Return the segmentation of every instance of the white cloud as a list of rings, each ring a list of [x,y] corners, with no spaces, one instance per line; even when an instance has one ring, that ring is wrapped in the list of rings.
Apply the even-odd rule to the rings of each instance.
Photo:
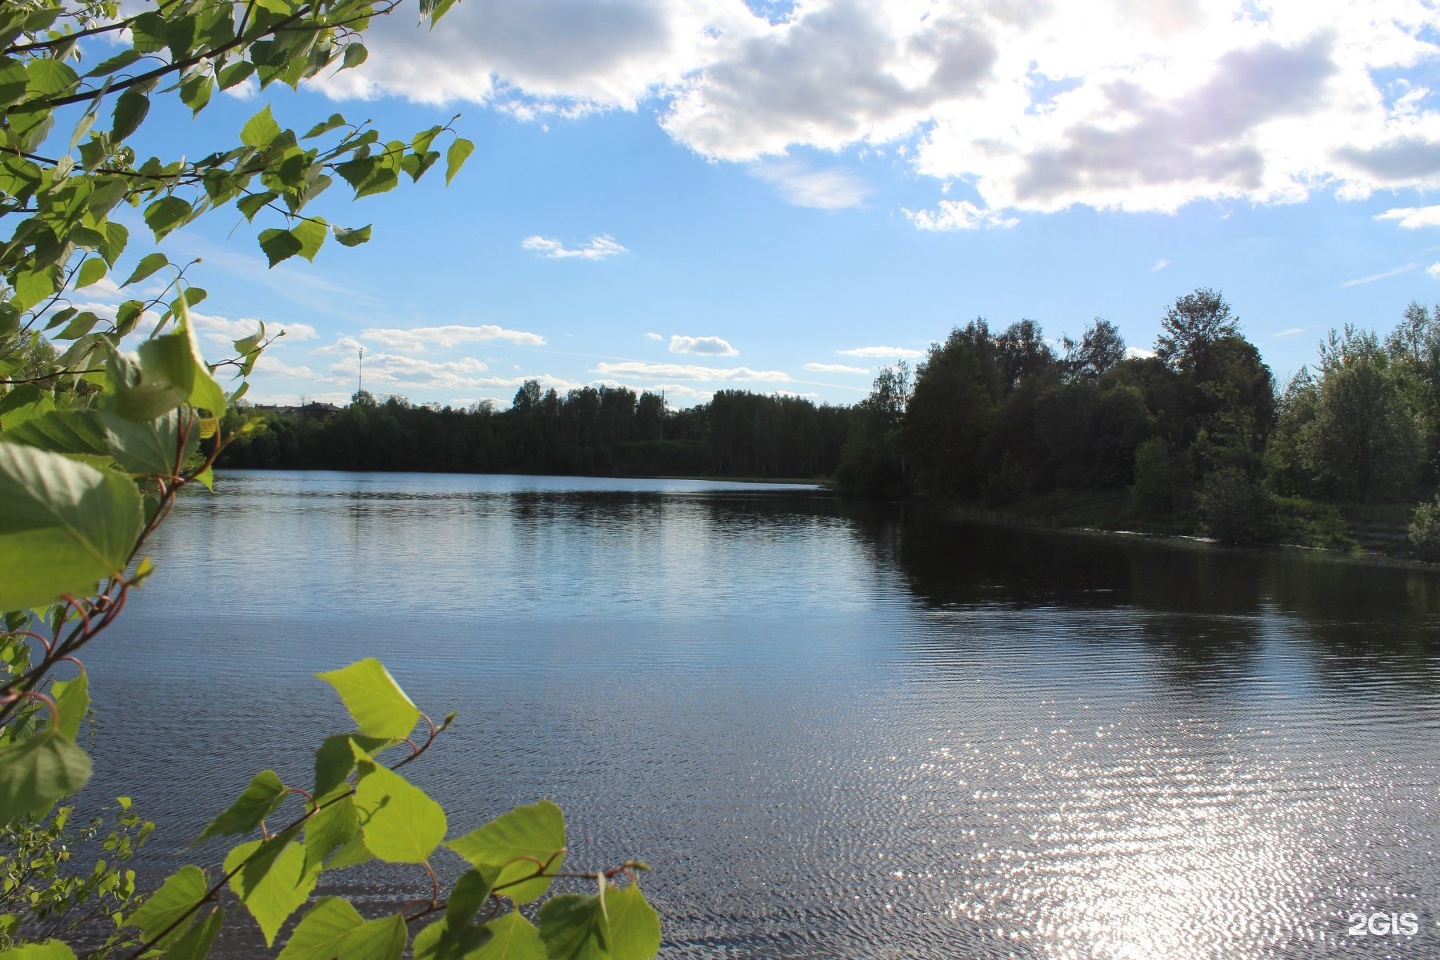
[[[226,342],[252,335],[258,331],[262,322],[258,319],[249,317],[232,319],[192,311],[190,315],[198,330],[208,331],[213,342]],[[285,340],[291,342],[310,340],[317,336],[317,331],[313,326],[303,323],[270,321],[264,323],[266,337],[275,337],[284,332]]]
[[[1299,335],[1305,332],[1305,328],[1293,327],[1278,332],[1271,335],[1271,339],[1277,339],[1288,338]]]
[[[889,346],[868,346],[837,351],[839,355],[869,358],[892,359],[916,359],[925,356],[925,351],[914,349]]]
[[[719,368],[703,366],[635,361],[625,361],[617,363],[601,362],[594,368],[594,372],[603,376],[631,376],[696,381],[731,381],[790,382],[792,378],[788,374],[778,371],[759,371],[744,367],[732,368]]]
[[[982,208],[969,201],[939,200],[936,211],[924,210],[917,211],[902,207],[904,215],[919,229],[929,231],[947,231],[973,229],[984,227],[1010,228],[1019,223],[1017,218],[1007,217],[996,211]]]
[[[290,365],[268,353],[264,353],[258,358],[254,368],[256,372],[292,378],[310,379],[315,377],[315,373],[307,365]]]
[[[1440,226],[1440,204],[1422,207],[1415,207],[1393,208],[1377,215],[1375,220],[1396,220],[1401,227],[1411,229]]]
[[[515,389],[528,379],[535,379],[562,392],[582,384],[545,374],[502,376],[488,375],[488,365],[477,358],[467,357],[444,361],[432,361],[395,354],[367,352],[363,365],[365,388],[376,393],[402,393],[412,390],[445,390],[468,393],[491,389]],[[344,358],[330,365],[320,382],[336,384],[355,384],[360,367],[358,355],[347,350],[355,341],[343,338],[335,344],[312,352],[320,355],[335,354]]]
[[[1348,288],[1390,278],[1404,274],[1419,268],[1421,264],[1412,262],[1378,273],[1348,280],[1339,284],[1339,288]]]
[[[648,332],[644,334],[645,338],[655,341],[663,341],[664,339],[662,335],[655,332]]]
[[[546,344],[544,338],[534,333],[506,329],[495,325],[450,325],[407,329],[373,328],[362,331],[360,337],[367,341],[372,341],[394,350],[421,354],[431,347],[451,347],[466,343],[501,341],[523,346],[538,346]]]
[[[870,191],[868,185],[855,173],[834,168],[817,170],[797,160],[761,161],[748,169],[751,174],[774,187],[788,203],[798,206],[832,210],[861,206]]]
[[[1429,276],[1436,278],[1440,278],[1440,263],[1435,263],[1426,268],[1426,271]]]
[[[607,235],[602,235],[592,238],[587,245],[577,248],[566,248],[561,241],[532,234],[521,242],[521,248],[540,253],[547,258],[578,258],[592,260],[598,260],[630,252],[625,247]]]
[[[523,117],[557,113],[574,116],[599,109],[633,109],[658,90],[679,87],[696,68],[713,61],[736,34],[760,33],[764,24],[733,0],[612,0],[598,4],[589,0],[491,0],[485,3],[457,3],[433,32],[419,29],[408,15],[377,18],[364,39],[372,54],[361,69],[341,72],[321,85],[330,95],[373,97],[389,92],[432,104],[463,100],[491,104]]]
[[[1126,348],[1125,357],[1132,359],[1149,359],[1157,356],[1156,352],[1145,348],[1131,346]]]
[[[1170,261],[1167,259],[1158,259],[1151,267],[1149,272],[1154,273],[1160,272],[1170,265]]]
[[[740,352],[727,341],[719,337],[712,336],[696,337],[673,335],[670,339],[668,350],[673,353],[689,353],[713,356],[736,356]]]
[[[710,159],[765,162],[794,202],[842,205],[856,201],[855,184],[785,165],[797,147],[827,150],[894,145],[894,155],[940,185],[961,181],[975,192],[975,208],[999,218],[1071,207],[1172,211],[1195,201],[1237,199],[1258,203],[1294,202],[1323,190],[1347,199],[1398,187],[1440,188],[1440,114],[1431,90],[1398,74],[1436,60],[1440,7],[1421,0],[1206,0],[888,0],[808,0],[772,20],[733,0],[497,0],[457,5],[430,37],[398,17],[379,18],[367,36],[370,61],[321,84],[333,95],[397,94],[431,102],[471,100],[526,116],[571,115],[658,102],[662,126],[673,138]],[[917,225],[972,226],[973,214],[940,210],[912,214]]]
[[[841,364],[812,362],[803,364],[806,371],[830,373],[870,374],[870,368]]]
[[[312,355],[325,356],[337,355],[354,356],[365,346],[359,341],[347,336],[341,336],[333,343],[314,348],[309,351]]]

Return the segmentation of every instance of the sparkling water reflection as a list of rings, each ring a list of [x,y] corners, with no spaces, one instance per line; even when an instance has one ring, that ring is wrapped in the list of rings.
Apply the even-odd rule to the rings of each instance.
[[[162,569],[89,659],[106,740],[97,746],[97,789],[125,774],[148,784],[136,801],[164,825],[147,868],[157,874],[258,768],[304,783],[315,743],[346,720],[311,673],[370,655],[381,657],[423,707],[462,718],[415,777],[447,806],[454,832],[539,795],[557,799],[570,816],[574,864],[640,856],[657,866],[645,889],[664,914],[667,957],[1105,958],[1432,957],[1440,954],[1437,784],[1440,780],[1440,578],[1418,571],[1118,539],[949,524],[918,511],[860,510],[807,490],[684,482],[322,474],[237,474],[223,478],[219,496],[187,498],[154,554]],[[346,893],[378,901],[417,888],[414,876],[371,870],[346,881]],[[1415,913],[1415,936],[1351,934],[1352,915]],[[254,945],[227,933],[226,953],[246,956]]]

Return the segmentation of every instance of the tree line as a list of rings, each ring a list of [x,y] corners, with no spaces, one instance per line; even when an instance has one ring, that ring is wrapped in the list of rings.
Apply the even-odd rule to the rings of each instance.
[[[934,344],[913,373],[903,364],[882,370],[869,397],[857,405],[837,476],[841,487],[871,497],[910,494],[1040,513],[1061,502],[1097,504],[1108,525],[1127,523],[1236,541],[1290,538],[1316,518],[1377,504],[1414,503],[1434,497],[1440,456],[1440,314],[1412,302],[1399,325],[1386,337],[1350,326],[1328,334],[1314,368],[1304,368],[1281,390],[1230,306],[1218,291],[1203,288],[1177,298],[1167,310],[1153,351],[1129,351],[1114,324],[1098,318],[1077,342],[1063,337],[1057,350],[1033,321],[1023,320],[995,333],[979,318]]]
[[[848,435],[852,408],[815,403],[805,398],[730,390],[718,391],[709,403],[681,410],[669,408],[661,394],[605,385],[574,389],[562,394],[531,379],[520,386],[508,410],[498,411],[489,402],[462,408],[415,405],[399,395],[378,399],[366,391],[356,392],[350,404],[328,416],[260,413],[259,424],[225,450],[223,466],[254,468],[548,473],[553,474],[735,476],[766,478],[820,478],[834,472]],[[256,413],[252,408],[233,413],[236,424]]]
[[[1343,527],[1336,509],[1434,498],[1440,454],[1440,313],[1412,303],[1387,336],[1348,326],[1327,335],[1317,359],[1281,389],[1222,293],[1204,287],[1177,298],[1166,310],[1153,350],[1130,351],[1115,325],[1099,317],[1076,339],[1048,340],[1038,322],[1026,319],[996,331],[982,318],[955,328],[912,369],[903,361],[881,370],[868,397],[852,406],[819,405],[799,397],[726,390],[690,409],[671,409],[660,394],[607,385],[559,392],[531,379],[519,388],[508,411],[486,403],[463,409],[413,405],[403,398],[357,393],[348,406],[323,419],[276,415],[226,450],[222,465],[246,467],[832,479],[843,492],[860,497],[922,497],[1027,514],[1089,504],[1098,525],[1122,524],[1243,541],[1292,537],[1308,523]]]

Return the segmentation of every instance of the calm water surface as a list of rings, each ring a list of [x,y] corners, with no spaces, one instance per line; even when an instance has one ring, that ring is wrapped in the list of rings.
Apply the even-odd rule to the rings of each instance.
[[[105,739],[95,744],[98,793],[144,782],[136,801],[162,825],[145,864],[152,877],[187,855],[177,851],[263,767],[308,786],[313,746],[349,722],[315,672],[376,655],[432,716],[459,711],[457,726],[409,773],[445,805],[457,835],[516,804],[550,796],[567,810],[574,865],[594,868],[638,856],[656,866],[643,885],[665,918],[665,958],[1089,958],[1440,957],[1440,577],[1412,570],[1105,538],[947,524],[917,510],[860,510],[808,489],[688,482],[408,475],[232,473],[213,496],[186,497],[152,553],[161,569],[88,658]],[[417,873],[368,869],[345,879],[344,892],[375,905],[429,886]],[[1353,916],[1415,914],[1416,936],[1352,932]],[[246,956],[254,945],[238,932],[221,941],[229,956]],[[187,854],[218,859],[220,846]]]

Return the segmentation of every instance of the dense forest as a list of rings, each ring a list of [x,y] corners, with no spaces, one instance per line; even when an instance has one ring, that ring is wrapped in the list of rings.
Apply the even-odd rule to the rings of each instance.
[[[531,380],[520,387],[509,410],[435,408],[358,392],[347,408],[268,413],[225,453],[224,464],[243,467],[831,478],[844,493],[869,497],[917,496],[1066,522],[1211,535],[1233,541],[1277,539],[1336,546],[1347,542],[1347,517],[1398,516],[1435,495],[1440,451],[1440,314],[1413,302],[1387,336],[1349,326],[1328,334],[1316,363],[1280,388],[1220,292],[1199,288],[1168,307],[1153,351],[1130,351],[1114,325],[1099,318],[1079,338],[1051,342],[1031,319],[995,331],[981,318],[956,328],[911,370],[904,362],[882,369],[868,398],[850,407],[819,405],[799,397],[720,390],[709,403],[674,411],[657,394],[607,386],[558,392]]]
[[[719,390],[710,403],[681,410],[667,408],[660,394],[607,386],[576,388],[563,396],[531,379],[519,388],[509,410],[497,411],[487,403],[464,409],[415,405],[396,395],[381,400],[359,391],[347,407],[337,410],[315,403],[285,413],[261,411],[257,423],[225,451],[222,466],[263,468],[545,473],[550,474],[720,476],[815,478],[833,473],[846,441],[853,409],[816,404],[804,398]],[[253,408],[233,414],[237,419],[257,414]]]

